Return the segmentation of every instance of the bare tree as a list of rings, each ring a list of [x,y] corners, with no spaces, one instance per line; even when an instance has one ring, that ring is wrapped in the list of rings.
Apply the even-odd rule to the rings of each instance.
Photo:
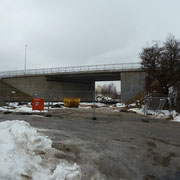
[[[168,89],[170,86],[174,86],[180,78],[180,41],[176,39],[173,35],[169,35],[163,45],[160,45],[160,43],[154,43],[151,47],[147,47],[143,49],[144,50],[140,53],[140,57],[142,60],[142,65],[144,69],[147,73],[146,82],[146,90],[148,91],[153,89],[154,84],[158,84],[160,87],[162,93],[168,94]]]

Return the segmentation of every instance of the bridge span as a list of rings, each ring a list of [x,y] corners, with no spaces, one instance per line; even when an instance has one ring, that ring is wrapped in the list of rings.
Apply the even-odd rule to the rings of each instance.
[[[96,65],[80,66],[64,67],[54,68],[34,69],[0,72],[0,77],[2,82],[30,96],[34,96],[34,93],[38,94],[41,96],[45,96],[45,92],[54,92],[54,96],[56,96],[62,99],[65,96],[73,96],[71,97],[80,96],[83,100],[83,97],[87,96],[87,93],[80,93],[81,95],[78,94],[78,92],[95,92],[95,81],[110,81],[121,80],[121,94],[122,102],[125,102],[131,98],[135,96],[144,89],[144,82],[145,74],[142,69],[140,63],[121,63],[119,64],[110,64]],[[69,94],[63,95],[63,92],[72,92]]]

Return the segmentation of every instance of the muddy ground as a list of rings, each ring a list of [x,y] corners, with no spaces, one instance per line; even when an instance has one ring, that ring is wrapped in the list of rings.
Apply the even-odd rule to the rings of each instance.
[[[83,174],[82,180],[96,179],[119,180],[155,180],[180,180],[180,123],[163,120],[152,119],[133,113],[120,112],[115,108],[98,108],[96,112],[97,120],[92,121],[92,109],[88,108],[82,109],[57,109],[51,110],[52,117],[47,117],[36,115],[6,114],[6,115],[0,112],[0,121],[9,120],[24,120],[30,123],[34,127],[38,128],[40,133],[43,133],[53,140],[53,147],[65,153],[55,154],[56,158],[65,159],[71,162],[77,162],[81,167]]]

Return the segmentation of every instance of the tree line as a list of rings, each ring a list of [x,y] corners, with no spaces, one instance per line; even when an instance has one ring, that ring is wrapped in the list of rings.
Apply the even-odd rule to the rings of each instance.
[[[101,94],[105,96],[109,96],[113,98],[117,97],[118,95],[117,89],[114,83],[113,82],[109,84],[104,84],[101,88]],[[97,88],[96,90],[96,95],[97,93]]]

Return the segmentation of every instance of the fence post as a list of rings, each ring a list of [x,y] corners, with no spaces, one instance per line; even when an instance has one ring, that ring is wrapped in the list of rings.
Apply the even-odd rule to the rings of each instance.
[[[49,98],[48,101],[48,115],[49,113],[49,107],[50,103],[49,102]]]
[[[6,99],[7,99],[7,104],[6,102],[7,107],[7,111],[4,112],[4,114],[8,114],[12,112],[8,109],[10,109],[9,105],[10,107],[10,91],[8,91],[8,95]]]
[[[93,111],[92,120],[97,120],[96,116],[96,112],[95,101],[95,90],[93,93],[93,104],[92,108],[93,106]]]

